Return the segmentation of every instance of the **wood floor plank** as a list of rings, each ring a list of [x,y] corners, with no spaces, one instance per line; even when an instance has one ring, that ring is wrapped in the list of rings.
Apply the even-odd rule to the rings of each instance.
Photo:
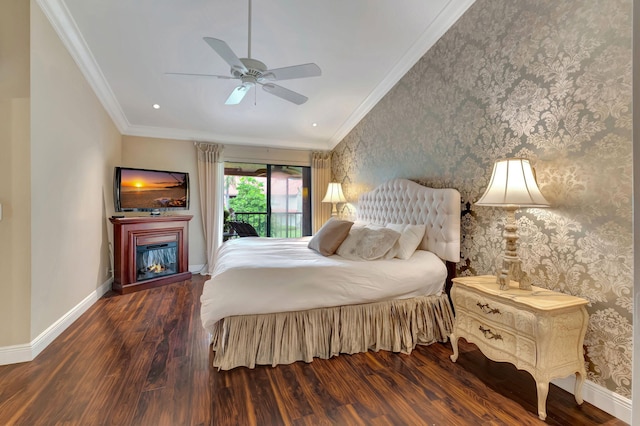
[[[106,423],[111,424],[131,424],[132,421],[138,408],[138,401],[142,394],[146,376],[152,361],[153,354],[157,345],[156,342],[143,340],[140,345],[120,382],[121,386],[116,396],[118,401],[113,410],[106,414]]]
[[[301,394],[292,395],[291,398],[299,397],[304,399],[313,413],[319,413],[323,411],[326,404],[333,406],[340,404],[328,391],[320,380],[315,369],[308,368],[306,363],[299,362],[292,364],[287,369],[280,369],[280,374],[284,374],[288,370],[293,371],[293,376],[300,386]],[[302,416],[305,417],[311,415],[309,412]],[[322,362],[325,360],[317,360]]]
[[[213,392],[212,397],[212,418],[217,419],[215,424],[223,426],[239,424],[242,419],[246,422],[246,416],[237,411],[240,407],[240,401],[234,401],[235,396],[233,389],[229,387],[225,387]]]
[[[200,323],[200,296],[206,277],[195,275],[191,280],[121,296],[111,293],[102,298],[54,341],[32,362],[0,367],[0,425],[100,425],[104,424],[169,426],[196,425],[434,425],[604,425],[619,426],[625,423],[586,403],[578,407],[572,395],[552,385],[549,392],[546,423],[538,420],[535,385],[530,375],[506,363],[488,361],[474,345],[460,341],[460,357],[456,363],[450,362],[451,344],[439,343],[415,349],[411,355],[396,354],[384,351],[340,356],[307,364],[302,362],[274,367],[262,366],[252,370],[243,367],[228,371],[218,371],[211,367],[210,337]]]
[[[266,370],[270,383],[271,391],[274,395],[281,416],[284,424],[291,424],[292,420],[311,414],[313,410],[299,383],[294,371],[291,369],[283,369],[271,368]]]
[[[185,356],[172,358],[172,363],[168,377],[168,381],[163,394],[163,403],[166,410],[167,400],[169,403],[169,409],[171,421],[170,424],[179,425],[189,424],[192,411],[191,400],[194,396],[192,391],[193,387],[193,376],[191,360]],[[206,396],[209,393],[204,392]],[[205,404],[209,401],[204,401]]]
[[[384,395],[385,405],[389,406],[389,415],[405,424],[419,424],[424,423],[424,419],[414,410],[414,406],[405,399],[405,395],[400,394],[400,389],[387,377],[379,375],[370,375],[366,377],[366,382],[376,390],[380,395]]]
[[[214,413],[218,413],[214,399],[212,395],[210,375],[208,371],[207,372],[196,370],[191,373],[192,377],[188,377],[189,385],[186,387],[176,389],[176,392],[180,392],[184,389],[188,394],[189,403],[185,405],[188,413],[190,421],[184,424],[191,425],[213,425],[213,417]],[[221,424],[219,421],[215,424]]]
[[[286,412],[287,408],[279,404],[278,400],[283,398],[277,396],[278,389],[274,392],[267,370],[272,367],[261,366],[253,370],[246,370],[245,378],[246,382],[248,396],[252,403],[251,406],[255,411],[256,424],[260,425],[285,424],[291,423],[284,420],[289,416],[283,417],[282,412]]]
[[[253,379],[248,377],[247,376],[247,368],[241,368],[236,372],[232,372],[238,377],[240,377],[240,382],[241,386],[230,387],[233,396],[232,403],[238,405],[238,424],[243,424],[252,426],[258,424],[255,415],[256,407],[249,391],[248,381]],[[266,412],[267,415],[272,413]]]

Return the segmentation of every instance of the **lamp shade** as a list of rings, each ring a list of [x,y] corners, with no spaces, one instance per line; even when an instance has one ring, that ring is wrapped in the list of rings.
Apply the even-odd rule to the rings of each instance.
[[[498,161],[494,164],[493,171],[490,182],[485,192],[482,196],[475,204],[481,206],[505,206],[510,205],[524,207],[542,207],[549,206],[549,204],[540,191],[537,185],[533,171],[528,160],[520,158],[512,158]]]
[[[328,186],[326,194],[322,201],[322,202],[333,203],[343,203],[347,202],[342,190],[341,183],[331,182]]]

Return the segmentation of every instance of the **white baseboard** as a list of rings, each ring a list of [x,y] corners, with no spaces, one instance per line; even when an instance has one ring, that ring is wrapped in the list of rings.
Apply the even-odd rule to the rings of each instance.
[[[200,274],[202,270],[205,266],[205,264],[197,264],[195,265],[189,265],[189,271],[193,273],[194,274]]]
[[[0,365],[6,365],[19,363],[33,360],[32,359],[31,354],[31,344],[23,344],[21,345],[14,345],[10,346],[0,347]]]
[[[589,380],[585,380],[582,390],[583,400],[589,403],[625,422],[631,425],[631,399],[624,397]],[[574,395],[575,384],[576,380],[574,375],[566,378],[552,380],[552,383],[564,390]]]
[[[31,361],[39,354],[77,319],[85,312],[99,299],[111,289],[113,279],[111,278],[103,284],[55,322],[28,344],[16,345],[4,347],[0,347],[0,365],[5,365]]]

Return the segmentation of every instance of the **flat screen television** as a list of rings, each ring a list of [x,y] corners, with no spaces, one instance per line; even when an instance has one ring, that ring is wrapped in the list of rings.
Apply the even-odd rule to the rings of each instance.
[[[114,203],[116,212],[144,212],[148,211],[157,214],[161,211],[172,210],[189,210],[189,174],[185,172],[180,172],[122,167],[115,167],[114,176]]]

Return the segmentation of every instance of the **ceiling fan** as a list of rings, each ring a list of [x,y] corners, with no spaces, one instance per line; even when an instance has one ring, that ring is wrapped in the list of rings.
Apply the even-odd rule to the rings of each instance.
[[[248,53],[247,58],[239,58],[232,50],[224,40],[208,37],[203,38],[206,43],[224,60],[231,66],[230,76],[183,73],[165,73],[169,75],[185,76],[210,77],[222,79],[236,79],[241,81],[240,85],[235,88],[225,102],[226,105],[235,105],[239,104],[251,88],[257,85],[261,85],[265,91],[283,99],[298,105],[305,103],[309,99],[305,96],[271,82],[278,81],[320,76],[322,70],[314,63],[310,63],[274,69],[268,69],[264,63],[251,57],[251,22],[252,0],[249,0],[248,17]]]

